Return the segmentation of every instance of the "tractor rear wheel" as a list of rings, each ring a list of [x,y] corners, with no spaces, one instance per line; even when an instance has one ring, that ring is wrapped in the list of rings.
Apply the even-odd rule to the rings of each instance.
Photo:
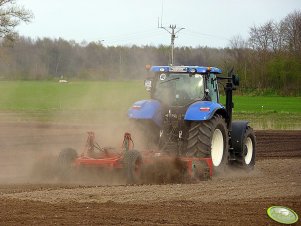
[[[213,166],[217,168],[222,168],[227,164],[228,160],[228,145],[229,147],[228,140],[229,140],[226,123],[224,118],[219,115],[214,115],[210,120],[202,121],[196,121],[192,122],[190,127],[188,136],[187,153],[188,156],[191,156],[203,158],[212,158]]]
[[[243,167],[248,170],[252,170],[253,169],[255,165],[256,145],[256,139],[255,134],[252,128],[248,126],[244,134],[243,141],[243,149],[240,154],[239,152],[238,159],[238,161],[242,167],[243,165]]]
[[[125,151],[124,157],[123,162],[124,160],[124,171],[126,179],[126,183],[129,184],[136,184],[140,182],[142,169],[142,157],[139,151],[135,150],[127,150],[129,151]]]

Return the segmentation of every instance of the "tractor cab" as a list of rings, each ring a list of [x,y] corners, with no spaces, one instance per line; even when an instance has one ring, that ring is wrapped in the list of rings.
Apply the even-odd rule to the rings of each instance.
[[[151,98],[159,101],[163,104],[169,106],[188,106],[192,103],[198,101],[205,101],[219,102],[218,84],[217,83],[216,74],[220,74],[221,70],[217,68],[206,67],[192,66],[154,66],[150,68],[150,73],[145,81],[145,87],[151,94]]]

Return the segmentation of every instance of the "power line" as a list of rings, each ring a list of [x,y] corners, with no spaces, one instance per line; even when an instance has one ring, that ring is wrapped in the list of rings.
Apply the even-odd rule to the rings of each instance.
[[[202,33],[195,31],[191,29],[187,29],[187,30],[191,35],[200,36],[205,36],[214,38],[218,39],[227,40],[229,41],[230,39],[225,37],[211,34],[206,33]]]
[[[101,37],[106,40],[106,43],[116,44],[122,42],[122,43],[130,41],[135,41],[145,39],[149,39],[152,37],[160,36],[160,31],[159,33],[157,29],[152,29],[148,30],[137,32],[130,33],[126,34],[114,35],[104,36],[102,35]]]

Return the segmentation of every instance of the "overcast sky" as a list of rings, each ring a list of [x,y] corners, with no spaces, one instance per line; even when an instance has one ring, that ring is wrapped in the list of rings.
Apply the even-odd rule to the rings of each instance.
[[[167,27],[171,24],[176,24],[178,28],[186,28],[178,33],[178,37],[175,42],[176,46],[195,46],[224,47],[228,45],[231,38],[236,35],[240,35],[244,38],[248,37],[249,28],[254,25],[260,25],[270,20],[281,21],[287,14],[297,10],[301,10],[301,0],[162,0],[88,0],[84,1],[66,0],[18,0],[18,4],[22,5],[33,12],[34,16],[32,23],[28,24],[23,24],[17,28],[18,32],[22,35],[34,38],[41,37],[57,38],[61,37],[68,40],[73,40],[80,42],[84,40],[88,42],[103,40],[103,45],[157,45],[162,44],[166,45],[170,44],[170,35],[162,29],[158,29],[158,17],[163,16],[162,25]]]

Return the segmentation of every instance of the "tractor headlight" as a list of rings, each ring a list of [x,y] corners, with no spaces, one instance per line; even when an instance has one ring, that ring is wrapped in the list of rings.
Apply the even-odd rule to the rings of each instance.
[[[196,68],[191,68],[190,71],[190,73],[195,74],[197,72]]]
[[[152,80],[148,79],[144,81],[144,85],[146,90],[149,91],[151,91],[152,85]]]

